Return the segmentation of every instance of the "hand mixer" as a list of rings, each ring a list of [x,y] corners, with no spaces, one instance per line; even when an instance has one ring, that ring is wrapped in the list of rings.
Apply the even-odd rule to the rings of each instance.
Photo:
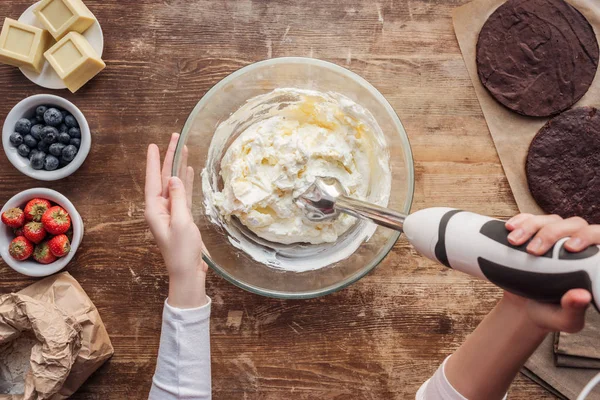
[[[507,237],[509,233],[503,221],[469,212],[448,208],[429,208],[406,215],[369,203],[348,197],[343,187],[337,179],[329,177],[319,178],[301,195],[294,200],[303,209],[308,220],[318,222],[335,219],[342,213],[372,221],[380,225],[403,232],[411,244],[423,255],[448,267],[491,282],[508,291],[521,296],[543,302],[559,303],[562,296],[570,289],[583,288],[592,294],[596,308],[600,310],[600,247],[592,246],[581,252],[571,253],[563,247],[568,238],[561,239],[543,256],[535,256],[526,252],[527,243],[517,247],[509,243]]]

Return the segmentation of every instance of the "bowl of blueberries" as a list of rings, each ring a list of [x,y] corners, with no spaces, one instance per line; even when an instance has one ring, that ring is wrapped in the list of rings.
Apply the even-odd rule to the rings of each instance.
[[[44,181],[52,181],[64,178],[72,174],[83,164],[91,148],[91,136],[89,126],[83,114],[74,104],[63,98],[57,96],[44,94],[29,97],[18,103],[10,112],[4,122],[2,137],[3,146],[8,159],[19,171],[32,178]]]

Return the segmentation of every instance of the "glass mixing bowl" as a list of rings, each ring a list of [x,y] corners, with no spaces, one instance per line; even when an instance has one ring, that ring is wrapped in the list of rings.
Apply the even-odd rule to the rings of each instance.
[[[324,268],[302,272],[292,272],[271,267],[256,261],[245,252],[233,245],[225,230],[212,222],[205,212],[204,199],[200,175],[207,163],[209,146],[217,126],[253,97],[270,92],[277,88],[289,88],[310,89],[322,92],[337,92],[351,99],[371,112],[384,133],[389,150],[392,185],[389,207],[408,214],[412,203],[414,188],[414,172],[411,148],[405,131],[396,113],[382,94],[364,79],[346,69],[331,63],[309,58],[280,58],[256,63],[238,70],[215,85],[198,103],[187,120],[178,144],[173,171],[173,175],[181,175],[186,164],[194,168],[195,174],[192,211],[196,223],[200,229],[207,249],[205,259],[211,268],[230,282],[253,293],[278,298],[311,298],[328,294],[352,284],[367,274],[384,259],[399,237],[401,233],[381,227],[350,256]],[[233,134],[231,141],[240,134],[241,130]],[[187,157],[184,156],[184,146],[187,146]]]

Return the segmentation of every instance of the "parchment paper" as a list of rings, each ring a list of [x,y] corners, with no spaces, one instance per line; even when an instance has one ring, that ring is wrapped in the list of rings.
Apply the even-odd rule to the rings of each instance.
[[[480,30],[488,18],[506,0],[477,0],[454,10],[453,17],[455,31],[465,63],[503,167],[513,193],[516,202],[520,211],[537,214],[543,213],[530,194],[525,173],[525,162],[529,146],[537,131],[547,122],[549,118],[534,118],[522,116],[510,110],[499,103],[493,98],[481,83],[478,77],[476,62],[476,46]],[[588,20],[595,30],[597,37],[600,43],[600,0],[566,0],[577,8]],[[586,105],[600,107],[600,73],[597,72],[594,82],[586,94],[575,106],[582,106]]]
[[[0,345],[16,338],[21,331],[32,330],[40,342],[32,351],[32,371],[26,377],[24,396],[0,396],[0,400],[40,400],[44,399],[57,400],[68,399],[114,352],[108,334],[96,308],[78,282],[69,273],[62,273],[47,278],[36,283],[15,294],[0,296]]]

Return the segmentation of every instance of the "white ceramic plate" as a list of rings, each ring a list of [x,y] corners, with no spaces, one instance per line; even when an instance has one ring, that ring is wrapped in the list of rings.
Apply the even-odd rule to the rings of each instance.
[[[32,82],[42,87],[50,89],[67,89],[64,83],[49,63],[46,61],[41,73],[37,73],[28,69],[20,68],[21,72]],[[104,46],[104,42],[103,33],[100,25],[97,21],[82,34],[90,43],[96,52],[102,57]],[[41,2],[39,2],[29,7],[20,17],[17,21],[43,29],[43,25],[38,21],[33,12],[34,8]]]

